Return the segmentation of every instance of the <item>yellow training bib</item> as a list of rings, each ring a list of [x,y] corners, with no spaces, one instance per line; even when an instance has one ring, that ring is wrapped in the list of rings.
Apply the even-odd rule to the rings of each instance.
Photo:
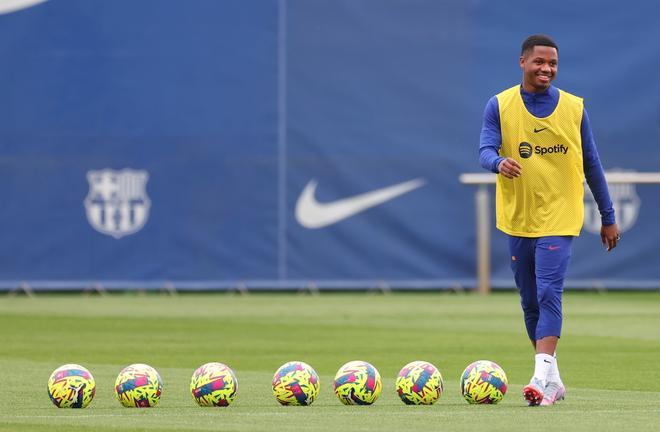
[[[553,113],[544,118],[537,118],[528,112],[520,93],[520,84],[497,95],[500,117],[502,140],[500,156],[516,159],[522,165],[522,175],[512,180],[498,174],[496,186],[496,210],[497,228],[510,235],[525,237],[538,237],[556,235],[579,235],[584,220],[583,187],[584,175],[581,136],[580,130],[583,113],[583,99],[560,90],[558,104]]]

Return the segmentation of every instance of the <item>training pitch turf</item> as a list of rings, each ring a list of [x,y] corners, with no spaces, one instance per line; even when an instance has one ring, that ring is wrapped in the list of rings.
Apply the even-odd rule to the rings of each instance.
[[[553,407],[526,407],[520,393],[533,371],[532,351],[524,331],[516,293],[497,293],[488,297],[468,294],[324,294],[316,296],[287,294],[215,295],[158,295],[120,294],[104,296],[62,295],[38,295],[34,298],[0,296],[0,430],[22,431],[41,430],[55,431],[262,430],[355,431],[408,430],[486,431],[505,430],[651,430],[660,426],[660,293],[567,293],[564,304],[565,320],[558,361],[567,389],[567,400]],[[332,378],[342,363],[359,359],[372,363],[383,376],[383,394],[373,406],[342,406],[332,392]],[[233,368],[239,379],[238,399],[229,408],[200,408],[189,394],[189,379],[195,368],[209,361],[221,361]],[[509,390],[500,406],[468,405],[460,396],[458,379],[465,366],[477,359],[490,359],[500,364],[509,376]],[[156,368],[165,382],[160,405],[150,409],[125,409],[114,399],[113,387],[117,372],[130,363],[146,363]],[[313,366],[321,377],[321,393],[310,407],[281,407],[273,398],[270,385],[274,371],[288,360],[302,360]],[[96,378],[97,394],[89,408],[83,410],[57,409],[49,400],[46,389],[47,378],[56,367],[66,363],[78,363],[88,368]],[[413,360],[431,361],[442,371],[446,391],[434,406],[405,406],[394,392],[394,380],[401,366]]]

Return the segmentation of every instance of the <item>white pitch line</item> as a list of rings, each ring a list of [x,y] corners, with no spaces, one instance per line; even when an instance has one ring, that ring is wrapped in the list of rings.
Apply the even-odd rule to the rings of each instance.
[[[103,417],[121,417],[129,419],[133,417],[122,414],[81,414],[79,415],[74,414],[70,415],[24,415],[4,416],[3,420],[12,419],[60,419],[64,420],[73,419],[96,418]],[[244,413],[235,412],[232,414],[239,416],[283,416],[289,414],[286,412],[268,412],[260,413],[242,412]],[[182,413],[159,413],[145,414],[155,417],[182,417]],[[210,413],[196,412],[189,415],[191,417],[197,417],[201,416],[214,417],[220,415],[216,412]]]

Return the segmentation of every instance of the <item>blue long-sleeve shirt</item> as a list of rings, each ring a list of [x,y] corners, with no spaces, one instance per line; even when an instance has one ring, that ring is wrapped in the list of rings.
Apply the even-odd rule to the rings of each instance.
[[[581,128],[581,136],[583,155],[583,168],[586,180],[598,206],[603,225],[610,225],[615,223],[615,215],[604,174],[594,140],[587,113],[585,108],[583,114]],[[502,140],[498,99],[494,95],[486,105],[480,137],[479,159],[482,167],[494,173],[499,173],[498,165],[504,158],[499,155]],[[541,118],[549,116],[555,109],[559,100],[559,90],[551,85],[546,91],[539,93],[530,93],[523,90],[521,85],[520,90],[522,98],[527,109],[532,115]]]

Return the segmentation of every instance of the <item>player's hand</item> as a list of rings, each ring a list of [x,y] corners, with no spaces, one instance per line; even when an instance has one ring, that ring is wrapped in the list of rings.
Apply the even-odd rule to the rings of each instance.
[[[600,230],[602,244],[606,248],[608,252],[616,247],[621,238],[619,230],[617,224],[611,224],[613,225],[601,226],[601,232]]]
[[[499,163],[498,168],[499,173],[510,179],[512,179],[521,175],[522,167],[516,160],[507,157]]]

